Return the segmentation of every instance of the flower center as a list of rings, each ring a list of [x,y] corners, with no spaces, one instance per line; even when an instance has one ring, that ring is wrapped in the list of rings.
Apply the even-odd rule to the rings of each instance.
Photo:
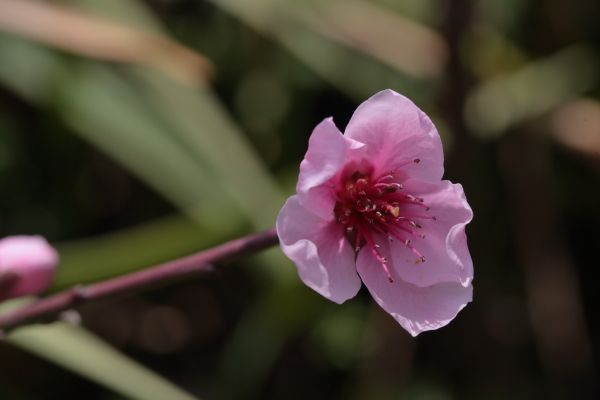
[[[411,238],[426,238],[419,230],[423,227],[417,222],[424,219],[435,220],[434,216],[428,215],[429,207],[425,204],[423,199],[409,194],[399,181],[397,171],[393,171],[374,178],[371,172],[372,168],[358,168],[350,167],[349,173],[343,174],[341,185],[336,193],[337,199],[334,211],[337,221],[345,227],[347,238],[353,245],[356,253],[365,245],[381,265],[387,276],[389,281],[393,282],[388,265],[388,260],[381,254],[379,241],[383,236],[391,242],[397,240],[409,249],[416,257],[416,265],[425,262],[425,258],[414,246]],[[414,159],[409,162],[419,163],[420,159]]]

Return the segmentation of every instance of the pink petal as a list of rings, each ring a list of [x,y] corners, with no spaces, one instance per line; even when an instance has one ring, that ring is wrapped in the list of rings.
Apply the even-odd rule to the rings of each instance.
[[[343,227],[336,222],[327,221],[312,213],[301,205],[297,196],[292,196],[287,201],[278,215],[276,226],[282,249],[287,256],[296,264],[300,278],[305,284],[325,297],[337,303],[342,303],[346,300],[355,296],[361,285],[360,280],[355,269],[354,252],[343,234]]]
[[[459,284],[451,283],[445,283],[424,287],[416,286],[394,277],[394,282],[389,282],[380,265],[369,252],[364,250],[359,253],[357,261],[357,268],[362,280],[377,303],[396,320],[405,329],[413,336],[425,331],[438,329],[448,324],[472,299],[472,286],[465,287]]]
[[[471,220],[473,215],[472,210],[466,200],[462,186],[446,181],[431,183],[420,181],[407,181],[404,185],[407,191],[423,198],[426,205],[430,207],[430,212],[418,207],[412,207],[415,214],[435,216],[436,220],[424,219],[415,219],[423,228],[414,230],[425,235],[425,239],[407,235],[411,239],[414,246],[425,258],[425,263],[415,264],[416,256],[406,246],[398,241],[393,241],[390,247],[394,268],[403,281],[422,287],[445,282],[459,283],[466,287],[470,284],[473,278],[473,265],[468,248],[465,227]]]
[[[12,236],[0,240],[0,274],[8,273],[17,275],[16,282],[7,291],[0,294],[0,298],[7,298],[39,293],[47,288],[50,284],[54,276],[55,268],[58,262],[58,255],[54,248],[49,245],[45,239],[39,236]]]
[[[297,188],[298,199],[302,205],[325,220],[333,220],[333,211],[335,204],[335,196],[332,188],[328,183],[343,167],[346,161],[347,152],[352,149],[357,149],[363,145],[345,137],[335,125],[332,118],[327,118],[314,128],[310,138],[308,149],[300,166],[300,173]]]
[[[427,115],[423,112],[409,99],[391,90],[387,89],[376,94],[361,104],[354,113],[345,131],[345,136],[365,144],[367,153],[366,158],[374,163],[376,174],[382,173],[399,168],[407,176],[433,181],[440,180],[443,174],[443,153],[440,137],[435,127]],[[411,162],[416,159],[420,159],[419,163]]]

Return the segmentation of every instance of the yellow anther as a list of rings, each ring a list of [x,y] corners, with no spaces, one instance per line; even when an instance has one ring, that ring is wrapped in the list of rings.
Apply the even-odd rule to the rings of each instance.
[[[388,210],[395,218],[399,217],[400,213],[400,208],[397,206],[390,206],[389,208],[388,206]]]

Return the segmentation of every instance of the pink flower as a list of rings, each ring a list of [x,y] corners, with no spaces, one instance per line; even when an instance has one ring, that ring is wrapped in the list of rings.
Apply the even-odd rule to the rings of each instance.
[[[12,236],[0,240],[0,299],[4,299],[39,293],[46,289],[53,280],[55,269],[59,259],[58,254],[52,246],[43,238],[39,236]]]
[[[428,117],[407,98],[391,90],[384,90],[358,106],[343,135],[329,117],[315,128],[310,138],[307,152],[301,164],[296,194],[288,199],[277,218],[277,230],[283,251],[297,266],[300,278],[308,286],[330,300],[340,304],[358,293],[362,281],[378,304],[389,313],[412,335],[446,326],[472,298],[473,268],[464,227],[472,220],[472,213],[461,186],[441,179],[443,174],[443,152],[438,132]]]

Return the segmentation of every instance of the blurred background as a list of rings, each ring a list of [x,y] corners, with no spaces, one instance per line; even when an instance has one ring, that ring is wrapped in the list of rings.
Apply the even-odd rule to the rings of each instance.
[[[598,271],[600,267],[600,3],[595,0],[400,0],[144,0],[0,0],[0,236],[37,233],[46,236],[61,251],[62,263],[52,291],[111,277],[205,248],[228,239],[272,226],[285,197],[291,194],[312,127],[330,115],[342,130],[358,103],[387,87],[409,96],[434,119],[445,145],[447,179],[462,183],[476,216],[467,231],[476,270],[474,300],[448,327],[411,338],[361,290],[358,297],[340,306],[329,302],[301,284],[291,263],[276,249],[224,265],[201,278],[141,294],[90,305],[62,316],[65,321],[15,330],[0,345],[0,399],[8,399],[406,399],[599,399],[597,364],[600,346]]]

